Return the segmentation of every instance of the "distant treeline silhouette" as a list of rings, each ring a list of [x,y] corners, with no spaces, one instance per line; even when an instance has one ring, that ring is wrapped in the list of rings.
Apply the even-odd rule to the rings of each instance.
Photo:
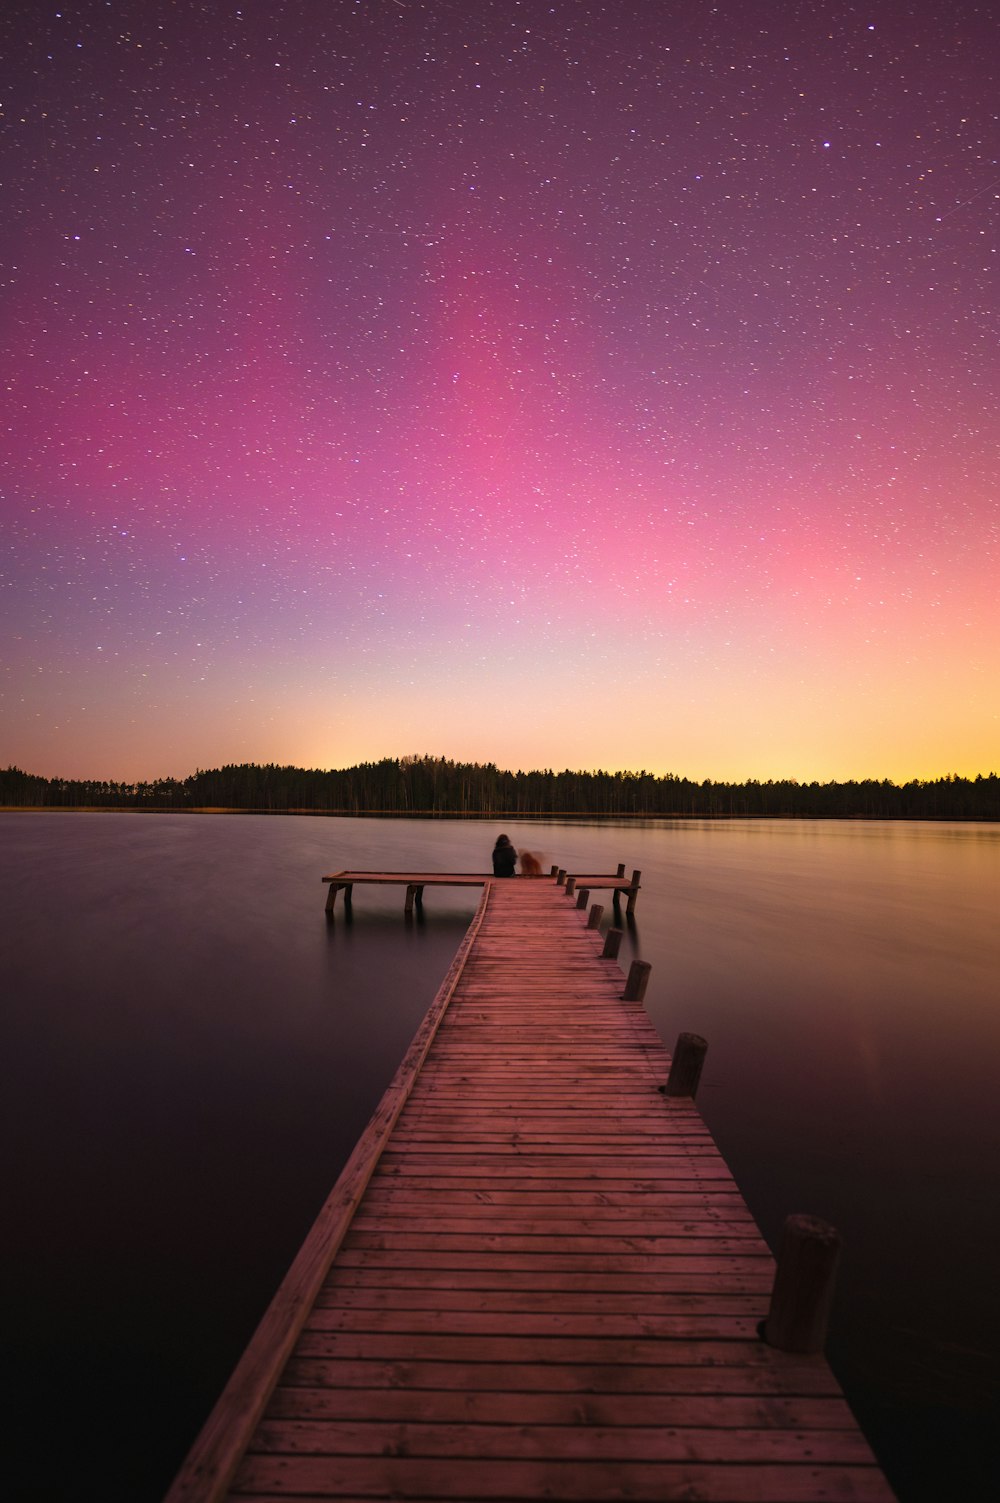
[[[628,771],[503,771],[493,764],[463,763],[426,755],[384,759],[340,770],[308,770],[290,766],[245,764],[198,771],[187,778],[134,783],[43,778],[12,767],[0,772],[0,805],[19,808],[95,808],[177,811],[213,808],[280,813],[293,811],[356,815],[433,816],[644,816],[957,819],[1000,820],[1000,780],[995,773],[970,779],[955,775],[897,785],[887,780],[804,783],[789,779],[732,783]]]

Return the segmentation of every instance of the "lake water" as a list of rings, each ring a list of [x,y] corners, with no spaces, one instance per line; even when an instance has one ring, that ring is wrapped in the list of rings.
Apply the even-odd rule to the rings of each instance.
[[[403,1054],[469,922],[479,891],[428,891],[422,922],[403,922],[403,889],[356,889],[353,922],[325,923],[321,874],[343,868],[485,870],[498,826],[476,822],[110,814],[0,814],[0,901],[5,922],[0,964],[6,1148],[4,1324],[22,1406],[5,1472],[18,1499],[159,1499]],[[1000,829],[994,826],[837,822],[667,822],[521,825],[507,823],[512,840],[571,870],[642,869],[643,891],[620,957],[653,962],[647,1009],[668,1045],[682,1028],[704,1034],[710,1045],[698,1103],[771,1245],[787,1211],[811,1211],[837,1224],[845,1247],[828,1354],[904,1503],[998,1496],[994,1434],[998,1400],[1000,1223]]]

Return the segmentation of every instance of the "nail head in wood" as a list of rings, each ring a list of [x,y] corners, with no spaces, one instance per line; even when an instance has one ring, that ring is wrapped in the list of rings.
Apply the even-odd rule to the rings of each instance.
[[[695,1098],[708,1045],[704,1038],[694,1033],[683,1032],[678,1035],[672,1059],[670,1073],[664,1089],[666,1095],[672,1097]]]
[[[806,1354],[821,1352],[825,1341],[840,1250],[840,1236],[832,1225],[814,1216],[794,1214],[787,1217],[782,1230],[770,1308],[762,1333],[766,1343],[782,1351]]]

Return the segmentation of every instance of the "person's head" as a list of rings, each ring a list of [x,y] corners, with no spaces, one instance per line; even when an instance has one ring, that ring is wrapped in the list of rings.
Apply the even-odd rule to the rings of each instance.
[[[505,834],[500,834],[496,842],[496,846],[497,848],[510,845],[509,837]]]

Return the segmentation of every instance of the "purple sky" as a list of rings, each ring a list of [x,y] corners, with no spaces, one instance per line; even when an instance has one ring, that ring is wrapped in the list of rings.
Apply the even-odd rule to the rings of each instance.
[[[235,4],[82,0],[78,5],[7,4],[2,29],[3,536],[0,761],[54,776],[156,777],[244,759],[326,766],[419,751],[517,766],[643,767],[701,777],[903,777],[1000,770],[1000,319],[1000,21],[992,4],[687,3],[386,0]]]

